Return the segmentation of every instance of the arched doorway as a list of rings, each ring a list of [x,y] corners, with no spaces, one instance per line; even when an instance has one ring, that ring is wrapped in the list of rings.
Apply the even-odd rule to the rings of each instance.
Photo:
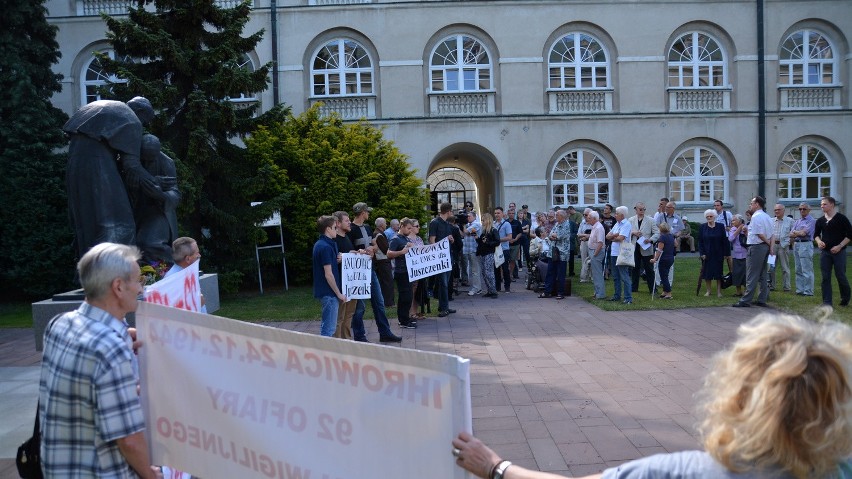
[[[432,210],[437,211],[437,205],[446,201],[451,203],[455,212],[463,208],[466,201],[472,201],[475,211],[480,212],[490,210],[501,201],[502,191],[502,171],[499,163],[494,155],[482,146],[471,143],[457,143],[446,147],[438,153],[432,161],[426,181],[432,195]]]
[[[472,177],[465,171],[461,169],[453,167],[444,167],[432,172],[427,179],[427,182],[430,186],[430,191],[432,204],[431,206],[433,213],[437,213],[438,207],[441,203],[448,202],[452,205],[454,212],[463,209],[466,202],[477,204],[476,197],[476,185]]]

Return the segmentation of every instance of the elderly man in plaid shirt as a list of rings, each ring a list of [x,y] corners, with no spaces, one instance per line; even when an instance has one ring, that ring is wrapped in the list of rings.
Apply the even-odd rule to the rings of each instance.
[[[45,334],[39,393],[42,443],[41,455],[44,477],[152,478],[161,477],[150,464],[150,457],[144,433],[145,424],[138,392],[138,371],[131,332],[124,319],[126,314],[136,310],[138,296],[142,291],[140,280],[139,253],[136,247],[102,242],[88,251],[79,262],[78,271],[86,298],[77,310],[57,316],[49,324]]]

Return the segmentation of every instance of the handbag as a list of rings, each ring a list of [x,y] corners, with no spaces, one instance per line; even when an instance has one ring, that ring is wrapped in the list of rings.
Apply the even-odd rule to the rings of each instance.
[[[620,247],[618,256],[616,260],[616,266],[625,266],[634,267],[635,265],[634,257],[635,243],[628,241],[622,241]]]
[[[501,245],[497,245],[495,248],[494,256],[495,268],[499,268],[505,261],[505,258],[502,247]]]
[[[43,474],[41,469],[40,452],[40,442],[41,440],[39,422],[39,406],[37,405],[33,436],[22,444],[18,449],[16,459],[16,464],[19,476],[24,479],[43,479]]]
[[[733,274],[729,273],[723,276],[721,281],[721,285],[722,289],[726,289],[731,286],[732,286],[732,275]]]

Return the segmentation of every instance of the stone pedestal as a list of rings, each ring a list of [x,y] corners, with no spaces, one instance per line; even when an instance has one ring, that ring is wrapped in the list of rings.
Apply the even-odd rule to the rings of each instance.
[[[43,350],[43,335],[48,322],[56,315],[77,309],[84,299],[83,291],[82,289],[56,295],[49,299],[38,302],[32,303],[33,327],[37,352]],[[220,308],[218,281],[218,274],[202,274],[199,279],[201,291],[205,298],[205,303],[208,313],[213,313]],[[135,326],[135,314],[131,313],[126,318],[130,326]]]

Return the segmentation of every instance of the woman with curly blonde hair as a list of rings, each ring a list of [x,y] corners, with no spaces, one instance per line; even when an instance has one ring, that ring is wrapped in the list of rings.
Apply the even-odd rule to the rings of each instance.
[[[835,322],[813,323],[797,316],[765,313],[740,326],[737,339],[731,347],[716,356],[699,397],[700,431],[705,451],[686,451],[652,456],[628,462],[587,478],[627,479],[642,478],[815,478],[852,479],[852,327]],[[458,465],[482,478],[491,479],[555,479],[562,476],[529,470],[502,460],[496,453],[470,434],[462,433],[453,442],[453,454]]]

